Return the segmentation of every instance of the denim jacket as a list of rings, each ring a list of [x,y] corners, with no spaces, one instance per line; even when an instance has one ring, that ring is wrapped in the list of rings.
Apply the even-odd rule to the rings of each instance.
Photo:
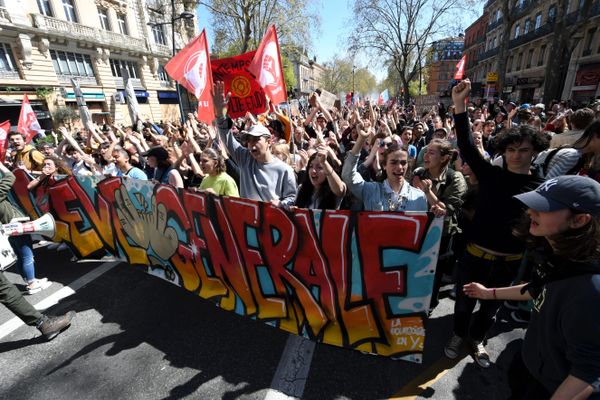
[[[354,196],[362,202],[366,211],[390,211],[388,200],[391,194],[384,183],[376,182],[366,182],[357,170],[358,157],[349,152],[343,166],[342,177],[344,181]],[[406,199],[401,204],[400,208],[394,211],[422,211],[424,212],[428,210],[427,201],[424,193],[420,190],[412,186],[406,180],[399,195]]]

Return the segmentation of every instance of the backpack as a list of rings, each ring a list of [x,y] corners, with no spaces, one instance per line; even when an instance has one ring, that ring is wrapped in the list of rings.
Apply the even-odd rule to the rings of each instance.
[[[555,155],[557,155],[559,151],[566,148],[571,148],[568,146],[563,146],[565,147],[560,147],[547,151],[545,157],[539,161],[539,155],[533,163],[533,169],[536,174],[541,178],[545,178],[548,172],[548,169],[551,162]],[[582,157],[579,157],[579,159],[575,165],[567,171],[561,175],[574,175],[578,173],[584,165],[584,161]]]

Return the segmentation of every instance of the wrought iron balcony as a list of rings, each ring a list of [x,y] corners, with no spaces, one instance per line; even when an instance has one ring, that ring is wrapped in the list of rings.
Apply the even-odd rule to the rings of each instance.
[[[32,14],[34,27],[44,31],[47,36],[57,36],[86,41],[96,44],[101,44],[108,47],[134,50],[146,52],[147,50],[146,44],[144,39],[137,38],[110,31],[95,28],[47,16],[40,14]]]
[[[501,17],[496,21],[489,24],[487,28],[487,32],[489,32],[496,28],[497,27],[503,24],[503,18]]]
[[[600,2],[596,1],[590,8],[589,13],[586,19],[590,19],[600,14]],[[566,20],[566,24],[569,25],[576,23],[578,17],[581,11],[580,9],[575,11],[568,14],[567,13]]]
[[[499,51],[499,46],[487,51],[479,54],[477,57],[478,62],[479,62],[497,55]]]
[[[523,45],[532,41],[550,34],[554,32],[554,22],[549,22],[535,30],[527,33],[515,39],[509,40],[509,48],[511,49]]]
[[[19,80],[20,78],[19,72],[16,70],[1,70],[0,68],[0,80]]]
[[[534,7],[539,3],[539,0],[526,0],[522,5],[514,8],[513,11],[514,18],[517,19],[521,17],[527,13]]]

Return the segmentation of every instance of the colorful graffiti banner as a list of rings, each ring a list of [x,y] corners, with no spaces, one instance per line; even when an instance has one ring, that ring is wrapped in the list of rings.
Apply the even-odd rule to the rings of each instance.
[[[431,293],[441,231],[442,220],[426,213],[360,212],[299,209],[288,211],[266,203],[231,197],[220,197],[127,178],[108,178],[98,181],[91,177],[65,177],[31,193],[27,189],[30,176],[18,169],[11,199],[35,219],[50,211],[56,220],[56,234],[54,240],[66,242],[78,257],[96,257],[109,253],[122,258],[131,264],[147,265],[150,272],[216,303],[220,307],[319,342],[420,363],[425,339],[424,323]]]
[[[252,51],[237,56],[221,59],[217,59],[211,60],[211,65],[213,76],[213,81],[223,81],[225,86],[225,92],[231,92],[231,98],[228,107],[228,113],[232,118],[244,117],[248,111],[253,114],[260,114],[266,112],[266,100],[264,91],[248,70],[248,67],[253,58],[256,51]]]

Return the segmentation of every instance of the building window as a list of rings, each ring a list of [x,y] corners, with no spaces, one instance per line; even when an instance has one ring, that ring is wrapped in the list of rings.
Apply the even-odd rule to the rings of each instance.
[[[587,31],[587,34],[583,52],[583,56],[590,55],[592,51],[592,47],[593,39],[595,35],[597,28],[592,28]]]
[[[62,1],[65,14],[67,21],[76,23],[77,22],[78,22],[75,9],[74,2],[73,0],[64,0]]]
[[[50,50],[51,57],[56,74],[60,76],[87,77],[95,77],[95,75],[90,56],[85,54],[81,54],[55,50]]]
[[[519,53],[517,60],[517,64],[515,70],[518,71],[520,70],[522,66],[523,54],[524,53]]]
[[[530,49],[527,57],[526,68],[531,68],[533,58],[534,50],[535,49]]]
[[[113,77],[118,77],[122,78],[121,68],[125,68],[129,73],[130,78],[137,79],[139,78],[138,67],[137,63],[129,61],[115,59],[111,59],[110,61],[112,73]]]
[[[159,65],[158,70],[158,77],[161,82],[170,82],[170,79],[163,65]]]
[[[556,18],[556,5],[553,5],[549,8],[548,13],[548,22],[550,23],[554,23]]]
[[[123,14],[117,14],[117,21],[119,28],[119,32],[124,35],[128,35],[128,32],[126,22],[126,16]]]
[[[538,66],[542,66],[544,63],[546,49],[546,45],[542,45],[544,46],[541,46],[538,59]]]
[[[16,74],[18,77],[18,71],[12,51],[10,45],[4,43],[0,43],[0,75],[12,75]]]
[[[108,16],[108,10],[105,8],[99,7],[98,9],[98,13],[100,21],[101,28],[104,30],[111,30],[110,27]]]
[[[157,44],[164,45],[168,44],[166,42],[166,36],[164,30],[164,25],[158,24],[154,25],[152,25],[152,30],[154,41]]]
[[[514,61],[514,57],[512,56],[511,55],[508,62],[507,71],[507,72],[511,72],[512,70],[513,65]]]
[[[528,18],[525,22],[524,29],[524,35],[527,35],[529,33],[530,29],[531,22]]]
[[[518,38],[520,34],[520,25],[517,24],[515,28],[514,35],[514,39]]]
[[[52,17],[53,15],[49,0],[37,0],[37,3],[40,14]]]
[[[535,18],[535,25],[534,29],[537,30],[541,27],[541,23],[542,17],[541,13],[538,13]]]

